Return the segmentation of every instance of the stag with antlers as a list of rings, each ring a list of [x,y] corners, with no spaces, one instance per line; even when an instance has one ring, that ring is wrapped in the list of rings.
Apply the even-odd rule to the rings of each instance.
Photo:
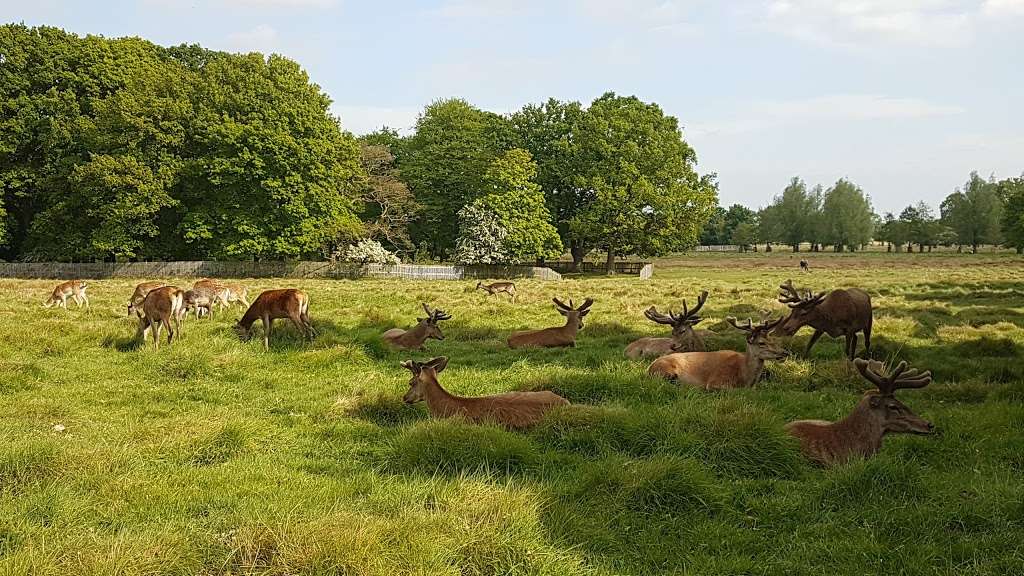
[[[409,330],[397,328],[390,329],[382,335],[384,341],[393,347],[404,350],[425,350],[424,342],[428,339],[444,340],[444,336],[441,331],[438,323],[453,317],[440,309],[432,309],[424,302],[422,306],[427,315],[425,318],[417,318],[418,324]]]
[[[587,298],[577,309],[570,298],[568,306],[557,298],[552,298],[557,311],[566,318],[565,326],[534,330],[520,331],[512,333],[508,338],[507,343],[510,348],[537,347],[574,347],[577,334],[584,326],[583,319],[590,311],[590,306],[594,303],[593,299]]]
[[[769,335],[772,329],[779,325],[782,319],[774,320],[767,319],[756,325],[749,318],[745,325],[738,324],[734,317],[726,320],[734,327],[747,333],[746,340],[746,351],[742,353],[731,350],[725,350],[710,352],[679,352],[666,355],[655,360],[647,371],[651,375],[677,381],[682,384],[709,390],[740,388],[753,386],[758,380],[763,371],[765,361],[786,358],[787,352],[769,339]]]
[[[807,346],[805,354],[809,355],[813,346],[824,333],[833,338],[846,337],[846,356],[852,360],[856,354],[858,332],[864,332],[865,353],[870,353],[870,339],[873,320],[871,298],[865,291],[856,288],[840,289],[814,294],[807,290],[802,297],[792,283],[791,279],[780,286],[779,302],[789,306],[791,312],[773,333],[785,337],[793,336],[802,326],[812,326],[814,332]]]
[[[901,362],[892,372],[887,374],[882,363],[858,358],[854,360],[854,364],[863,377],[876,386],[877,390],[867,392],[847,417],[834,423],[820,420],[802,420],[789,423],[786,427],[788,433],[799,439],[802,451],[810,460],[825,466],[829,466],[846,462],[854,458],[869,458],[880,450],[884,436],[894,433],[929,434],[934,430],[933,424],[919,417],[894,396],[895,390],[923,388],[931,382],[931,372],[908,369],[907,362]]]
[[[702,291],[698,298],[696,306],[692,309],[688,308],[685,299],[682,304],[682,312],[678,315],[669,310],[667,315],[659,313],[654,306],[645,310],[644,315],[652,322],[672,326],[672,334],[671,338],[659,337],[646,337],[636,340],[628,345],[625,350],[625,356],[632,359],[653,356],[661,356],[675,352],[684,352],[705,351],[705,344],[703,338],[693,327],[703,319],[697,314],[706,302],[708,291]]]

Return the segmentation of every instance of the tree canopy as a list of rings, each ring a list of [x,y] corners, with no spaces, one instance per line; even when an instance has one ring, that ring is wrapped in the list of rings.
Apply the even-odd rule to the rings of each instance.
[[[1002,217],[1002,204],[994,184],[983,180],[976,172],[972,172],[964,186],[945,198],[940,207],[943,221],[955,232],[959,244],[972,247],[972,252],[976,252],[980,244],[994,244],[1001,241],[1000,228]]]

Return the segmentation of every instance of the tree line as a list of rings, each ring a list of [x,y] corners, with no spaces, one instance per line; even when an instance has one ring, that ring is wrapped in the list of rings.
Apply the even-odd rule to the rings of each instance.
[[[224,53],[192,45],[162,47],[137,38],[81,37],[56,28],[3,25],[0,36],[0,258],[30,260],[215,259],[275,259],[328,257],[367,237],[400,254],[467,261],[510,262],[554,258],[568,251],[577,263],[595,249],[614,256],[663,254],[693,247],[718,200],[714,176],[696,173],[696,152],[684,141],[677,120],[655,104],[608,92],[587,105],[553,99],[504,115],[484,111],[460,99],[439,100],[426,106],[409,136],[386,128],[356,139],[329,112],[330,100],[295,61],[276,55]]]
[[[702,231],[700,242],[705,245],[734,244],[745,250],[760,243],[789,245],[797,252],[803,244],[810,244],[812,251],[830,245],[834,251],[856,250],[873,240],[886,243],[890,251],[928,251],[937,246],[955,246],[977,252],[980,245],[1004,245],[1024,254],[1024,176],[999,180],[982,178],[973,171],[964,185],[957,188],[941,202],[938,213],[926,202],[909,205],[898,214],[886,213],[882,217],[874,213],[869,197],[853,182],[843,178],[826,190],[820,184],[809,189],[802,179],[795,177],[769,205],[756,211],[738,204],[725,208],[717,207]]]

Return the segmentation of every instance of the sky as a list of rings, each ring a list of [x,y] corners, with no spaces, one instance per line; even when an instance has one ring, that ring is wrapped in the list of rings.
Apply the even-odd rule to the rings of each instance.
[[[432,2],[331,0],[31,0],[0,0],[0,21],[57,26],[82,35],[139,36],[163,45],[190,43],[236,52],[275,52],[297,60],[332,99],[344,129],[361,134],[385,125],[409,134],[422,107],[438,98],[461,97],[484,109],[505,113],[552,97],[588,103],[608,90],[652,101],[680,120],[685,140],[697,151],[700,172],[717,172],[722,205],[764,206],[797,174],[811,185],[848,178],[863,188],[880,214],[923,200],[935,207],[975,170],[985,178],[1018,176],[1024,167],[1024,0],[576,0],[437,0]]]

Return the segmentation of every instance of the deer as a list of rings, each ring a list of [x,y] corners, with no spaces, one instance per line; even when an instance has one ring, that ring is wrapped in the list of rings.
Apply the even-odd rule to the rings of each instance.
[[[564,326],[533,330],[513,332],[507,339],[507,343],[510,348],[539,347],[575,347],[577,334],[584,327],[583,319],[590,311],[590,306],[594,303],[594,299],[588,298],[576,309],[571,298],[567,306],[557,298],[553,298],[554,305],[559,313],[567,318]]]
[[[308,314],[309,298],[304,291],[296,289],[276,289],[262,292],[252,303],[239,321],[235,324],[234,329],[244,343],[251,339],[251,330],[253,323],[257,320],[262,320],[264,349],[269,351],[269,341],[271,333],[272,324],[275,319],[286,318],[290,319],[303,337],[312,341],[317,334],[310,322]]]
[[[846,355],[851,361],[855,356],[859,331],[864,333],[865,354],[870,353],[870,340],[873,320],[871,298],[866,292],[858,288],[838,289],[828,293],[822,292],[814,295],[808,290],[802,297],[793,286],[791,279],[780,286],[780,295],[778,301],[789,306],[791,312],[773,333],[778,336],[791,337],[803,326],[812,326],[814,332],[806,348],[805,355],[809,355],[812,348],[821,336],[826,333],[832,338],[845,337]]]
[[[765,361],[784,359],[789,353],[768,338],[770,333],[783,319],[773,320],[767,319],[756,325],[748,318],[746,325],[738,324],[735,318],[730,317],[726,320],[735,328],[746,332],[746,349],[744,353],[731,350],[707,352],[678,352],[659,357],[649,365],[648,374],[706,390],[736,389],[754,386],[762,374]]]
[[[67,301],[69,297],[76,303],[79,308],[84,304],[87,309],[89,309],[89,301],[86,294],[87,282],[80,280],[70,280],[57,285],[53,290],[50,296],[42,306],[48,308],[54,305],[67,310]]]
[[[207,295],[211,301],[207,311],[212,314],[212,306],[219,304],[222,309],[229,307],[230,289],[227,285],[215,280],[205,278],[197,281],[193,284],[192,290]],[[198,316],[198,307],[197,309],[197,318]]]
[[[164,282],[156,281],[150,281],[137,284],[127,304],[127,314],[129,318],[134,313],[141,318],[142,315],[141,306],[147,294],[153,290],[168,285]]]
[[[226,290],[225,296],[222,300],[223,306],[226,307],[232,303],[237,302],[247,308],[250,304],[248,300],[248,290],[244,285],[238,284],[224,284],[223,286]]]
[[[482,282],[478,282],[475,289],[484,290],[487,294],[492,296],[501,293],[506,293],[511,297],[511,301],[514,305],[516,297],[516,292],[515,283],[508,281],[502,281],[489,284],[482,284]]]
[[[667,315],[659,313],[654,305],[644,311],[644,315],[653,322],[672,326],[672,337],[646,337],[638,339],[628,345],[624,352],[626,358],[635,359],[650,356],[661,356],[675,352],[705,351],[705,345],[702,335],[697,333],[692,327],[702,320],[697,314],[705,303],[708,295],[708,291],[702,291],[698,298],[696,306],[692,309],[688,309],[684,299],[682,312],[678,315],[669,310]]]
[[[438,324],[440,321],[449,320],[452,316],[440,309],[432,309],[425,303],[421,303],[426,314],[426,318],[417,318],[417,323],[413,328],[406,330],[398,328],[393,328],[383,333],[382,337],[386,343],[395,348],[403,350],[425,350],[425,343],[427,339],[445,340]]]
[[[214,314],[214,309],[217,303],[221,303],[223,308],[223,301],[220,294],[202,288],[196,289],[194,288],[184,292],[184,303],[181,311],[182,317],[187,316],[188,311],[194,310],[196,319],[200,319],[202,310],[209,315],[212,321]]]
[[[799,440],[802,452],[809,460],[826,467],[847,462],[855,458],[870,458],[880,450],[885,436],[893,433],[930,434],[934,429],[934,425],[916,415],[905,405],[895,398],[894,392],[899,389],[922,388],[931,383],[931,372],[909,369],[905,361],[899,363],[893,371],[887,374],[882,363],[858,358],[853,361],[860,374],[878,388],[867,392],[847,417],[836,422],[817,420],[799,420],[788,423],[784,429]]]
[[[413,360],[402,361],[401,365],[412,373],[408,391],[403,395],[403,400],[407,405],[425,401],[431,417],[439,418],[462,417],[473,423],[492,422],[514,429],[528,428],[540,422],[549,411],[557,407],[569,405],[569,401],[550,391],[513,392],[481,397],[463,397],[452,395],[439,384],[437,376],[447,366],[448,358],[441,356],[421,363]]]
[[[152,328],[155,349],[159,351],[159,343],[161,328],[165,325],[168,331],[168,346],[172,343],[176,333],[180,332],[181,311],[184,300],[184,291],[175,286],[163,286],[149,291],[141,303],[141,314],[139,320],[138,336],[144,344],[148,333]]]
[[[799,265],[801,272],[805,273],[809,273],[810,271],[809,264],[807,260],[806,259],[802,259],[799,261]]]

